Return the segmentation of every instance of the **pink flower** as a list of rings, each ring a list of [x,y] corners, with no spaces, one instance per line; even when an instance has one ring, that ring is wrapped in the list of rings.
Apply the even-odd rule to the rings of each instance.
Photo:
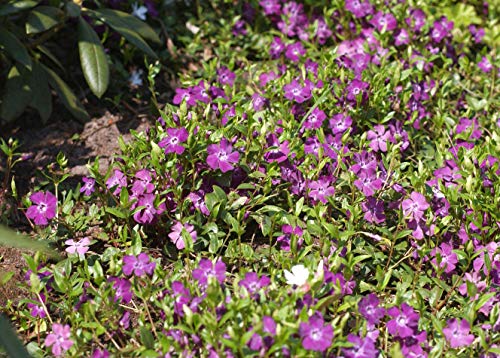
[[[184,239],[182,236],[183,229],[191,238],[193,242],[197,240],[197,234],[195,230],[194,231],[194,226],[187,223],[183,224],[180,222],[178,222],[172,226],[172,232],[168,236],[171,240],[176,246],[179,251],[185,248],[185,244]]]
[[[460,322],[455,318],[447,321],[447,327],[443,329],[443,333],[449,343],[451,348],[457,348],[467,346],[471,344],[475,339],[474,335],[470,334],[470,325],[468,321],[463,318]]]
[[[89,250],[90,240],[88,237],[85,237],[78,241],[74,241],[73,239],[67,240],[66,239],[65,244],[69,246],[64,250],[67,252],[71,254],[79,253],[77,254],[79,255],[83,255]]]
[[[27,217],[33,220],[36,225],[47,225],[48,221],[49,220],[55,217],[57,208],[57,199],[52,193],[48,192],[45,193],[41,192],[36,192],[31,195],[30,199],[34,205],[30,206],[27,211],[26,214]]]
[[[65,352],[71,348],[74,343],[70,338],[71,333],[69,325],[65,325],[54,323],[52,329],[53,333],[51,333],[46,337],[45,342],[45,346],[48,347],[52,346],[52,353],[57,357],[61,356]]]
[[[403,212],[405,216],[418,221],[422,219],[424,215],[424,211],[430,206],[426,201],[425,197],[421,194],[417,192],[412,192],[409,199],[404,200],[401,205],[402,205]]]

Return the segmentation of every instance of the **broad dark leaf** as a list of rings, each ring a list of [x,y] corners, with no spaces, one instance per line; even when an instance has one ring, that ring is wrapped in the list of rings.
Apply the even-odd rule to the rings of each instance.
[[[22,67],[18,67],[15,65],[11,67],[6,79],[4,93],[0,110],[0,117],[8,122],[13,120],[19,116],[25,109],[31,101],[32,95],[29,85],[31,73]]]
[[[62,21],[64,17],[64,12],[56,7],[50,6],[38,6],[29,13],[28,18],[26,24],[26,34],[35,34],[46,31],[52,28]]]
[[[45,71],[48,76],[48,80],[51,87],[57,91],[64,105],[73,115],[77,119],[82,122],[87,122],[90,118],[88,114],[81,103],[74,94],[69,87],[56,73],[46,66],[42,65],[43,70]]]
[[[33,66],[33,70],[31,80],[32,98],[29,106],[37,110],[40,116],[45,123],[50,116],[52,112],[52,101],[50,89],[48,83],[47,75],[39,63],[35,62]]]
[[[86,80],[90,88],[95,95],[100,98],[105,92],[109,83],[109,67],[105,53],[101,43],[97,35],[90,25],[80,16],[78,26],[78,43],[81,66]]]
[[[2,315],[0,315],[0,345],[5,351],[9,357],[24,358],[29,358],[31,357],[21,341],[18,337],[15,331],[12,327],[8,319]]]
[[[13,0],[5,4],[0,5],[0,16],[4,16],[17,13],[36,6],[39,2],[40,1],[26,0]]]
[[[18,62],[22,64],[28,68],[31,68],[32,64],[31,58],[28,52],[25,47],[19,39],[5,28],[0,25],[0,49],[2,49],[11,57]]]

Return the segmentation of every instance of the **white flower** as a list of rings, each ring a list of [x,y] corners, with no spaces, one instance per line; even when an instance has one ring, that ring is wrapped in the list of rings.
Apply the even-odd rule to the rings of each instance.
[[[133,86],[142,86],[143,82],[143,81],[141,77],[143,73],[143,70],[141,69],[139,70],[133,70],[129,78],[129,83]]]
[[[142,5],[140,6],[136,3],[135,2],[132,6],[133,12],[132,10],[132,15],[133,15],[142,20],[146,20],[146,14],[148,11],[147,7],[146,7]]]
[[[288,284],[293,285],[302,286],[307,283],[308,278],[310,273],[309,271],[304,265],[300,264],[301,265],[296,265],[291,268],[292,273],[287,270],[284,270],[285,277],[287,281]]]

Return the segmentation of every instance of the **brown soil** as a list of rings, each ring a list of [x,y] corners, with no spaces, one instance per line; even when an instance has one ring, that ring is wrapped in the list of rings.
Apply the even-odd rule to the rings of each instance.
[[[11,137],[19,140],[21,144],[19,151],[30,158],[17,164],[13,171],[18,191],[20,197],[27,194],[39,181],[41,176],[36,174],[41,170],[45,170],[49,164],[54,163],[59,152],[63,152],[68,160],[68,166],[72,177],[66,182],[70,185],[76,185],[87,173],[86,164],[99,157],[100,169],[105,172],[113,160],[113,156],[119,153],[118,138],[121,134],[126,142],[131,139],[130,130],[144,131],[153,121],[149,114],[144,113],[140,114],[130,106],[131,111],[111,113],[107,110],[103,113],[94,113],[93,118],[83,125],[73,120],[67,112],[61,111],[65,118],[60,118],[45,126],[36,125],[31,119],[22,118],[18,125],[12,125],[8,128],[0,129],[0,136],[6,140]],[[7,309],[6,305],[9,299],[15,302],[26,294],[19,286],[27,269],[21,250],[4,247],[0,247],[0,311]],[[8,219],[10,227],[29,234],[32,230],[22,212],[14,210]],[[6,193],[8,189],[0,187],[0,208],[5,204],[12,206],[19,205],[13,200],[8,200]],[[2,152],[0,152],[0,186],[2,186],[5,163]],[[2,284],[2,278],[11,273],[15,273],[7,283]]]

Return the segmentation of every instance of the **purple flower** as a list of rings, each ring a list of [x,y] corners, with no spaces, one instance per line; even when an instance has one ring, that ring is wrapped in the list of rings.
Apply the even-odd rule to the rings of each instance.
[[[263,331],[272,335],[273,336],[277,335],[276,334],[276,330],[277,326],[275,321],[274,321],[272,317],[268,316],[264,316],[262,320],[263,324]]]
[[[195,230],[194,231],[194,226],[187,223],[183,224],[180,222],[178,222],[172,226],[172,231],[167,235],[176,246],[179,251],[185,248],[185,244],[184,239],[182,236],[182,232],[183,230],[190,236],[192,241],[195,242],[197,239],[197,234]]]
[[[345,3],[345,9],[351,12],[355,17],[360,18],[364,17],[372,13],[373,12],[373,8],[371,4],[368,0],[367,1],[353,0],[346,0]]]
[[[123,278],[112,277],[108,279],[108,281],[113,282],[113,287],[115,290],[115,294],[114,301],[117,302],[120,300],[122,304],[123,303],[126,304],[130,302],[132,298],[131,284],[129,280],[124,278]]]
[[[48,221],[56,216],[57,206],[57,199],[52,193],[47,191],[46,193],[40,192],[36,192],[31,195],[30,199],[33,205],[28,208],[26,212],[26,216],[30,219],[32,219],[36,225],[41,225],[43,226],[48,224]]]
[[[71,254],[79,253],[77,254],[81,256],[83,256],[89,249],[88,245],[89,246],[91,242],[91,240],[87,237],[85,237],[78,241],[74,241],[73,239],[67,240],[66,239],[65,244],[69,246],[64,250],[67,252]]]
[[[426,16],[424,12],[420,9],[412,9],[409,15],[405,21],[406,21],[407,25],[411,27],[414,32],[419,32],[426,22]]]
[[[188,138],[188,131],[183,127],[179,128],[166,128],[167,135],[168,136],[161,140],[158,144],[161,148],[164,148],[165,154],[174,153],[180,155],[185,151],[185,147],[179,144],[185,142]]]
[[[152,275],[156,266],[156,262],[151,262],[149,256],[145,253],[140,253],[137,257],[132,255],[127,255],[123,257],[123,263],[122,270],[125,275],[129,277],[132,273],[138,277],[143,276],[144,274]]]
[[[335,192],[335,188],[330,185],[330,181],[326,178],[322,178],[316,181],[311,181],[308,186],[310,190],[308,196],[314,200],[319,201],[324,204],[328,202],[327,198],[333,196]]]
[[[37,303],[28,303],[26,308],[30,309],[30,313],[34,318],[38,317],[41,318],[45,318],[46,316],[46,312],[43,306],[44,303],[45,305],[45,299],[46,301],[45,295],[42,293],[39,294],[41,301],[37,300]]]
[[[105,349],[101,350],[100,349],[96,349],[93,353],[91,357],[92,358],[108,358],[110,357],[110,353]]]
[[[365,220],[372,223],[379,224],[383,223],[385,221],[386,217],[384,213],[384,203],[378,200],[373,197],[367,197],[366,201],[361,204],[362,209],[365,213],[364,216]]]
[[[268,102],[266,98],[262,96],[257,93],[254,93],[252,96],[252,104],[254,111],[260,111],[264,108],[267,103]]]
[[[194,270],[192,274],[194,279],[198,281],[200,285],[207,285],[209,277],[214,277],[221,285],[224,281],[226,276],[226,266],[224,262],[219,260],[214,264],[211,260],[205,259],[200,260],[198,268]]]
[[[57,357],[61,356],[68,350],[73,346],[74,342],[70,338],[71,334],[71,330],[69,325],[65,325],[54,323],[52,327],[52,333],[48,334],[45,340],[45,346],[48,347],[52,346],[52,354]]]
[[[239,161],[239,153],[233,150],[232,146],[229,141],[223,138],[219,145],[215,144],[212,144],[207,147],[208,156],[206,160],[208,165],[214,170],[219,169],[224,173],[234,169],[233,165]]]
[[[324,325],[324,321],[320,313],[317,313],[311,317],[310,316],[309,322],[305,323],[305,322],[300,323],[299,329],[299,333],[302,339],[302,345],[306,350],[310,350],[324,352],[331,346],[333,338],[333,327],[329,324]]]
[[[176,105],[180,105],[185,99],[188,108],[193,106],[196,105],[196,99],[191,90],[192,89],[188,89],[176,88],[176,93],[173,99],[173,103]]]
[[[239,285],[245,287],[250,295],[252,296],[257,293],[261,289],[268,286],[271,282],[269,278],[268,277],[264,275],[260,278],[258,277],[257,273],[253,272],[247,272],[244,279],[239,282]]]
[[[406,29],[403,28],[398,31],[395,36],[395,45],[398,46],[402,45],[406,45],[409,43],[410,39],[410,37]]]
[[[349,168],[353,173],[359,175],[360,172],[371,171],[376,173],[377,165],[377,161],[375,156],[372,152],[368,152],[364,150],[360,153],[354,153],[353,158],[353,165]]]
[[[344,113],[338,113],[340,114],[335,114],[329,121],[329,126],[332,131],[332,132],[335,135],[340,133],[344,134],[343,133],[351,127],[352,123],[352,118],[348,115],[342,114]]]
[[[164,211],[166,207],[164,203],[161,204],[155,207],[154,203],[156,196],[153,194],[144,194],[139,197],[135,207],[140,207],[141,209],[135,212],[133,216],[135,221],[141,224],[150,224],[154,222],[156,218],[156,215],[160,214]]]
[[[368,83],[361,81],[357,79],[355,79],[350,82],[346,88],[347,94],[346,99],[352,103],[356,104],[358,96],[361,95],[361,98],[363,102],[366,98],[366,90],[368,89],[369,85]]]
[[[226,67],[223,66],[217,70],[218,80],[221,85],[226,85],[233,86],[236,75]]]
[[[362,338],[358,336],[353,334],[349,334],[346,340],[354,345],[350,348],[341,348],[345,358],[367,358],[378,357],[378,351],[375,347],[374,341],[369,337]]]
[[[263,337],[256,333],[255,332],[247,343],[248,347],[252,350],[254,351],[258,351],[262,348],[264,343],[262,338]]]
[[[271,43],[269,52],[272,59],[274,59],[279,58],[281,54],[282,54],[286,47],[283,43],[280,38],[276,37],[275,36],[272,43]]]
[[[299,58],[303,56],[307,53],[303,46],[301,42],[297,42],[295,43],[287,46],[285,54],[286,59],[287,58],[293,62],[297,62],[301,59]]]
[[[80,193],[84,193],[85,196],[90,196],[95,190],[95,179],[87,177],[83,177],[82,180],[84,183],[84,184],[80,189]]]
[[[367,320],[369,324],[374,325],[378,324],[385,314],[385,309],[379,306],[380,302],[376,294],[372,293],[362,298],[358,304],[358,310],[361,315]]]
[[[389,316],[394,317],[386,325],[388,330],[390,334],[397,336],[401,338],[412,337],[416,331],[418,327],[418,323],[420,316],[412,307],[405,303],[403,303],[400,310],[398,307],[393,307],[387,310]]]
[[[317,129],[321,128],[323,122],[326,118],[326,116],[324,112],[318,108],[315,108],[309,115],[304,123],[304,128],[309,129]]]
[[[265,15],[269,16],[270,15],[280,15],[281,13],[281,7],[280,0],[261,0],[259,3],[262,7]]]
[[[447,243],[442,243],[438,248],[434,249],[431,253],[435,257],[431,262],[440,268],[444,268],[444,273],[449,273],[455,269],[457,262],[458,264],[458,259],[457,255],[453,251],[453,246]],[[437,258],[439,254],[440,259]],[[437,264],[439,260],[439,265]]]
[[[138,197],[142,194],[149,194],[153,192],[155,188],[154,184],[152,182],[152,177],[151,170],[143,169],[138,171],[135,175],[135,180],[132,186],[131,192],[134,197]]]
[[[372,150],[376,152],[380,151],[387,152],[387,143],[390,134],[383,125],[376,125],[372,130],[368,131],[367,135],[367,139],[371,141],[369,145]]]
[[[390,13],[384,13],[380,11],[378,11],[373,17],[370,21],[370,22],[379,32],[386,31],[390,31],[394,30],[397,26],[397,21],[394,16]]]
[[[284,96],[291,101],[294,101],[298,103],[302,103],[311,98],[311,90],[309,86],[302,87],[298,81],[298,80],[294,79],[291,83],[284,86],[283,88],[285,92]]]
[[[417,192],[412,192],[409,199],[404,200],[401,205],[402,207],[404,216],[418,221],[422,219],[424,215],[425,210],[430,206],[426,201],[425,197],[421,194]]]
[[[269,163],[275,162],[279,163],[283,162],[288,159],[288,155],[290,151],[288,147],[289,142],[285,141],[281,143],[276,135],[273,133],[269,135],[266,140],[269,149],[264,153],[264,159]]]
[[[106,182],[106,184],[107,188],[111,190],[111,189],[115,187],[115,189],[113,192],[114,195],[119,195],[122,187],[126,187],[127,185],[127,179],[125,175],[119,170],[115,169],[113,174]]]
[[[454,318],[447,321],[447,327],[443,328],[443,333],[446,339],[449,343],[451,348],[457,348],[467,346],[471,344],[475,339],[474,335],[470,334],[470,325],[469,323],[465,318],[460,321]]]
[[[450,34],[452,29],[453,29],[454,25],[452,21],[447,21],[446,17],[442,17],[441,19],[435,21],[432,29],[430,35],[431,39],[436,43],[440,43],[446,36]]]
[[[207,207],[205,203],[203,195],[205,194],[202,192],[193,192],[188,195],[188,199],[193,203],[194,208],[200,210],[204,215],[209,216],[210,212]]]
[[[480,62],[477,64],[478,66],[483,72],[488,73],[493,69],[493,67],[489,60],[486,56],[483,56]]]
[[[374,170],[367,170],[361,171],[358,175],[358,179],[354,181],[354,185],[361,191],[362,191],[364,195],[368,197],[374,195],[376,191],[381,189],[383,183],[381,179],[377,176],[377,172]]]

